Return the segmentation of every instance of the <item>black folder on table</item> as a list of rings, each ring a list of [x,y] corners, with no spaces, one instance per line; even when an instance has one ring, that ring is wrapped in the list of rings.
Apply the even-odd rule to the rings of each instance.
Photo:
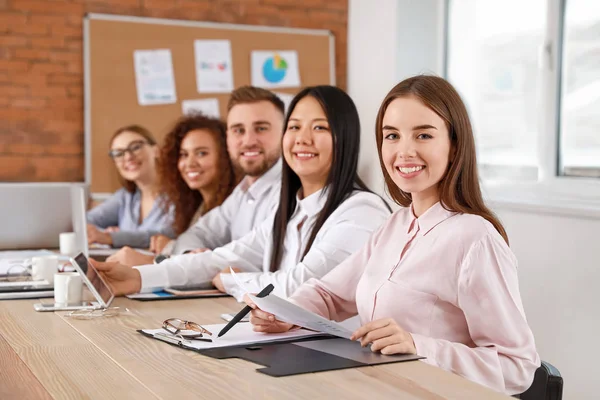
[[[198,349],[187,347],[180,341],[168,343],[182,348],[195,351],[206,356],[218,359],[238,358],[265,366],[257,371],[274,377],[278,377],[309,373],[360,367],[416,360],[424,358],[418,355],[408,354],[401,354],[388,356],[372,352],[368,347],[362,348],[359,342],[327,335],[321,338],[294,339],[290,341],[239,346],[219,347],[208,349]],[[153,336],[140,330],[139,332],[148,337],[154,338]]]

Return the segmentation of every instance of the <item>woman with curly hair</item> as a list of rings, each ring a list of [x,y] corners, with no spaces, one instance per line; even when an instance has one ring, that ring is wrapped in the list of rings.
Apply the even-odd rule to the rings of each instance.
[[[226,126],[222,121],[199,114],[194,114],[180,118],[165,138],[161,151],[161,162],[159,168],[159,174],[162,190],[167,196],[166,208],[174,206],[174,216],[173,229],[176,235],[180,235],[197,221],[199,217],[222,203],[232,191],[238,180],[227,151],[226,140]],[[164,235],[156,235],[151,238],[150,250],[156,253],[170,254],[174,241]]]

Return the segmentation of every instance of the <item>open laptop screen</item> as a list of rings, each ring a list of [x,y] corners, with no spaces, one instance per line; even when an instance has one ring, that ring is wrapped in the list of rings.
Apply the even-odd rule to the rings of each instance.
[[[96,270],[89,262],[84,254],[80,253],[73,259],[83,274],[83,279],[89,281],[86,282],[96,297],[99,296],[102,300],[105,306],[109,306],[114,297],[113,294],[109,287]],[[97,298],[98,301],[101,300]]]

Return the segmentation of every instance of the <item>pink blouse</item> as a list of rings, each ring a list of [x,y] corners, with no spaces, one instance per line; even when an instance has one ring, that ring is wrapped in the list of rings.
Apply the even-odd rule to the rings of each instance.
[[[516,394],[525,391],[532,383],[535,371],[540,364],[533,337],[525,316],[518,287],[517,260],[501,236],[489,222],[480,216],[450,212],[437,203],[417,219],[412,212],[412,207],[400,209],[370,238],[366,245],[319,280],[312,279],[299,288],[290,299],[297,304],[329,319],[340,321],[358,314],[362,324],[379,319],[392,317],[403,329],[411,333],[419,355],[427,357],[424,361],[506,394]]]

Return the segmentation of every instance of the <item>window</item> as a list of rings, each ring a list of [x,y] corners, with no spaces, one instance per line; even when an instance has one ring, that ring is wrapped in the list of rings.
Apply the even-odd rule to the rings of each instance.
[[[564,33],[562,59],[561,115],[560,136],[560,171],[562,175],[573,176],[600,177],[600,0],[569,0],[566,4],[564,19]]]
[[[540,83],[538,77],[538,49],[544,44],[545,0],[455,0],[450,2],[448,48],[448,79],[457,87],[468,107],[475,132],[481,176],[486,179],[536,180],[538,176],[537,147],[539,108],[537,104],[537,95]]]
[[[596,194],[600,185],[600,125],[600,0],[448,0],[447,49],[446,69],[447,77],[459,91],[466,103],[473,123],[481,175],[485,181],[528,182],[544,182],[559,186],[573,177],[589,178]]]

